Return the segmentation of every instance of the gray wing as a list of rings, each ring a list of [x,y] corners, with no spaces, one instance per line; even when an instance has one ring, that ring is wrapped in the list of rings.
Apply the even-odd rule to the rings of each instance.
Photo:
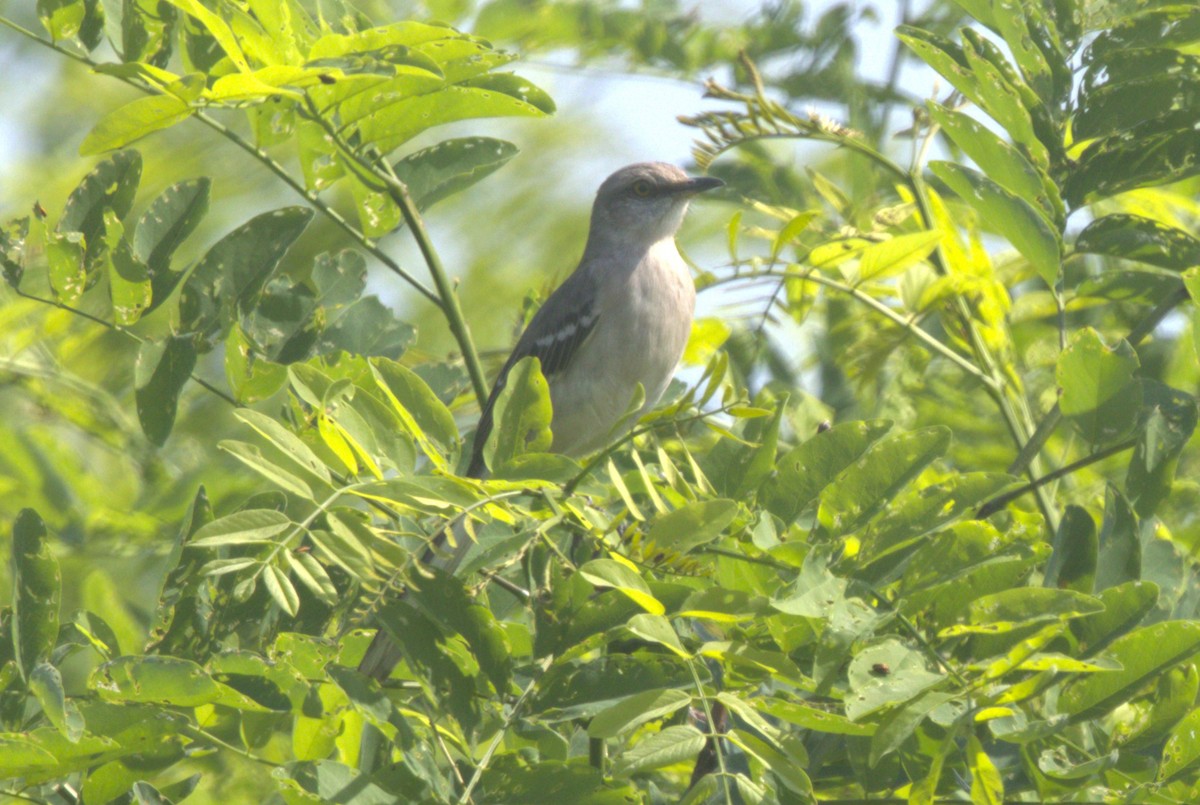
[[[593,330],[598,320],[592,278],[577,270],[551,296],[535,315],[501,370],[484,407],[475,436],[471,460],[466,475],[479,478],[486,469],[483,458],[483,450],[493,427],[494,405],[500,393],[505,387],[509,371],[522,357],[533,356],[539,358],[543,374],[549,379],[564,369]]]

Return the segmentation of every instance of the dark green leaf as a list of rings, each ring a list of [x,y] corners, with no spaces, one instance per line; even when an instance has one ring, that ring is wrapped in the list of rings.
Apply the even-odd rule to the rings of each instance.
[[[985,226],[993,228],[1013,245],[1029,262],[1037,274],[1051,287],[1055,286],[1058,279],[1062,246],[1060,236],[1044,215],[1028,203],[976,171],[948,162],[930,162],[930,169],[979,214]]]
[[[1085,509],[1071,504],[1066,508],[1053,542],[1053,552],[1044,572],[1044,586],[1090,593],[1096,588],[1097,563],[1099,551],[1099,542],[1094,521]]]
[[[309,796],[305,799],[336,805],[382,805],[398,801],[396,796],[357,770],[331,760],[290,762],[273,770],[271,776],[284,785],[284,791],[303,792]]]
[[[166,189],[148,206],[139,219],[133,235],[133,256],[150,271],[153,292],[151,309],[161,305],[184,275],[182,271],[172,271],[170,265],[171,257],[184,240],[193,232],[207,212],[211,181],[205,178],[177,183]]]
[[[1146,379],[1142,384],[1145,411],[1126,478],[1126,491],[1140,517],[1149,517],[1170,492],[1176,466],[1181,453],[1195,431],[1200,413],[1195,396]]]
[[[285,253],[307,226],[314,212],[308,208],[292,207],[273,211],[257,216],[224,237],[208,251],[184,283],[180,299],[180,328],[186,331],[197,331],[205,337],[205,347],[210,346],[208,339],[223,331],[237,314],[247,314],[254,309],[265,286]]]
[[[1015,483],[1014,477],[995,473],[957,473],[944,481],[908,491],[894,500],[877,520],[872,523],[864,534],[862,554],[867,561],[877,562],[894,550],[957,519]],[[887,558],[883,558],[882,565],[891,564]]]
[[[427,680],[439,692],[440,705],[468,729],[479,720],[479,703],[474,682],[454,660],[458,650],[450,651],[447,646],[448,638],[438,624],[407,600],[389,602],[381,607],[376,617],[376,623],[383,627],[400,652],[412,672]]]
[[[29,688],[41,707],[43,712],[58,731],[71,742],[77,742],[83,734],[84,724],[83,719],[74,702],[66,698],[61,675],[58,669],[46,662],[40,662],[32,670],[29,676]]]
[[[1141,387],[1132,377],[1139,367],[1138,356],[1125,340],[1114,348],[1107,347],[1095,330],[1085,327],[1074,334],[1065,350],[1060,354],[1055,378],[1062,391],[1060,402],[1062,413],[1074,423],[1088,440],[1094,443],[1110,442],[1126,434],[1134,424],[1141,401]]]
[[[111,210],[117,219],[123,219],[129,212],[141,177],[142,159],[137,151],[124,151],[116,154],[101,162],[81,182],[69,197],[56,229],[59,234],[80,233],[84,236],[85,266],[90,270],[94,262],[105,250],[105,210]]]
[[[1080,140],[1107,136],[1152,122],[1161,130],[1172,128],[1189,128],[1194,116],[1191,112],[1200,100],[1200,76],[1186,74],[1176,69],[1159,74],[1103,85],[1083,97],[1081,106],[1073,121],[1073,134]]]
[[[143,432],[150,441],[160,446],[164,444],[174,425],[180,393],[191,376],[197,357],[194,340],[190,335],[173,335],[162,341],[143,341],[139,349],[135,370],[135,394],[139,419]]]
[[[1067,685],[1059,699],[1059,707],[1075,721],[1096,717],[1125,702],[1149,681],[1200,651],[1200,624],[1186,621],[1167,621],[1137,630],[1115,640],[1106,651],[1106,656],[1120,663],[1123,670],[1108,673],[1087,675]]]
[[[1125,633],[1137,626],[1156,604],[1159,597],[1159,587],[1151,582],[1131,581],[1100,592],[1098,596],[1105,607],[1105,611],[1070,621],[1069,625],[1081,647],[1084,657],[1091,656]]]
[[[50,547],[44,522],[34,510],[26,508],[20,511],[13,525],[12,540],[12,591],[13,597],[12,636],[17,664],[23,677],[27,680],[37,665],[49,658],[58,636],[61,581],[59,564]]]
[[[846,468],[823,494],[818,512],[818,521],[834,536],[851,533],[857,530],[877,513],[927,466],[945,452],[952,440],[949,428],[935,426],[884,438],[872,445],[863,456]]]
[[[1088,63],[1128,49],[1144,47],[1158,47],[1169,48],[1200,40],[1200,20],[1188,4],[1172,4],[1162,8],[1152,8],[1126,16],[1094,39],[1084,53],[1084,62]]]
[[[512,672],[510,650],[500,625],[490,610],[468,594],[461,580],[436,569],[429,568],[419,587],[408,591],[408,599],[429,618],[440,625],[448,635],[457,635],[465,641],[482,670],[491,682],[497,694],[502,696],[507,693]]]
[[[816,498],[821,491],[891,428],[891,423],[883,420],[841,423],[813,437],[794,448],[777,461],[776,475],[766,486],[767,508],[787,524],[796,519]]]
[[[419,210],[423,210],[449,196],[462,191],[485,178],[505,164],[519,152],[516,146],[503,140],[483,137],[472,137],[447,140],[409,155],[393,165],[397,178],[407,186],[409,193]]]
[[[670,656],[637,654],[633,655],[612,655],[581,664],[565,663],[553,667],[544,678],[535,695],[532,711],[557,719],[583,717],[596,714],[605,709],[614,701],[652,689],[692,687],[694,679],[684,663]]]
[[[1076,296],[1107,299],[1111,301],[1128,302],[1155,305],[1180,288],[1182,283],[1178,274],[1162,269],[1145,268],[1136,270],[1122,269],[1109,269],[1098,275],[1087,279],[1080,283],[1075,290]]]
[[[1138,534],[1138,522],[1128,502],[1115,486],[1110,484],[1107,489],[1104,516],[1099,537],[1099,556],[1096,577],[1096,590],[1102,590],[1142,578],[1141,568],[1142,549]]]
[[[1152,219],[1130,214],[1112,214],[1094,220],[1080,233],[1075,246],[1076,251],[1100,254],[1133,260],[1177,271],[1200,265],[1200,241],[1184,231]]]
[[[1137,188],[1178,181],[1200,173],[1200,140],[1190,128],[1163,132],[1154,130],[1143,132],[1139,127],[1095,142],[1085,150],[1063,186],[1063,197],[1071,206],[1079,206],[1096,196],[1105,197]]]
[[[320,334],[315,349],[318,354],[329,354],[339,350],[360,355],[396,358],[403,354],[415,339],[415,331],[412,326],[396,318],[394,314],[374,296],[364,297],[345,307],[335,320]]]
[[[0,268],[3,272],[5,278],[12,287],[18,288],[24,272],[26,239],[29,233],[30,218],[24,217],[7,222],[0,227]]]

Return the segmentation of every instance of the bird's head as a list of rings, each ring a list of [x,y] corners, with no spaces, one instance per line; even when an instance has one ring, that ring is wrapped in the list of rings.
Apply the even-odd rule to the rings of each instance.
[[[665,238],[673,237],[681,223],[690,200],[695,194],[724,185],[721,180],[709,177],[693,178],[674,165],[658,162],[632,164],[620,169],[608,177],[599,188],[593,208],[591,228],[593,238],[602,231],[631,245],[649,245]]]

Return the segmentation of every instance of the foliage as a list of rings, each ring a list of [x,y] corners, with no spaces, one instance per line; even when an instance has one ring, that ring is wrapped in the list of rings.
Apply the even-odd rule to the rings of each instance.
[[[454,27],[410,20],[376,27],[348,8],[313,16],[298,2],[38,2],[48,46],[144,93],[97,121],[82,150],[103,156],[54,216],[40,207],[0,227],[7,393],[31,427],[8,421],[0,484],[11,500],[11,604],[0,617],[0,770],[5,792],[42,802],[177,801],[190,795],[293,802],[800,802],[849,800],[1194,802],[1200,799],[1197,461],[1200,241],[1196,239],[1197,16],[1184,6],[962,0],[901,26],[894,76],[881,87],[854,78],[849,12],[840,5],[807,30],[797,4],[777,4],[737,29],[707,27],[659,1],[639,13],[592,2],[437,4],[495,38],[683,72],[736,59],[728,81],[706,85],[715,107],[682,121],[697,130],[696,164],[729,181],[728,265],[700,272],[700,289],[750,288],[734,321],[699,320],[688,355],[703,371],[609,449],[581,463],[544,453],[549,400],[535,364],[513,376],[486,481],[461,477],[460,412],[487,391],[466,319],[421,215],[435,203],[471,189],[517,153],[509,142],[472,134],[416,149],[414,137],[445,123],[553,112],[548,95],[502,67],[514,56]],[[181,176],[145,200],[139,139],[190,121],[237,145],[298,195],[302,203],[247,217],[205,249],[192,241],[210,210],[211,179]],[[364,289],[370,256],[434,306],[462,354],[452,368],[409,350],[414,330]],[[162,535],[174,534],[150,596],[119,586],[120,565],[80,567],[90,543],[126,556]],[[404,661],[383,687],[355,670],[376,625],[398,642]],[[947,97],[911,106],[894,79],[914,55],[954,88]],[[477,543],[456,576],[415,565],[426,544],[445,531]],[[848,122],[797,110],[809,78],[838,76]],[[400,226],[415,240],[432,285],[402,268],[376,240]],[[908,166],[883,141],[892,107],[913,112]],[[316,218],[340,230],[356,248],[307,254],[304,238]],[[807,172],[795,172],[782,145],[799,140],[837,148]],[[824,405],[799,390],[815,376]],[[342,190],[357,221],[329,199]],[[96,63],[106,41],[120,61]]]

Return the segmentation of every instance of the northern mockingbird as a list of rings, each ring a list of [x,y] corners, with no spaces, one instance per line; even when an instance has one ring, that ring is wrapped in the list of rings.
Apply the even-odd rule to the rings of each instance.
[[[640,384],[645,393],[643,413],[655,404],[671,380],[690,333],[695,301],[694,284],[674,241],[692,196],[724,184],[717,178],[692,178],[674,165],[655,162],[630,165],[615,172],[600,185],[593,207],[588,239],[578,267],[538,310],[501,370],[483,409],[466,475],[481,478],[487,473],[482,452],[493,427],[493,408],[513,365],[526,356],[538,357],[548,384],[553,412],[552,451],[578,457],[596,451],[620,434],[613,431],[627,411]],[[358,669],[383,681],[401,657],[399,651],[381,629],[369,648]],[[458,527],[453,551],[444,552],[445,532],[436,537],[420,561],[453,572],[471,543]]]

